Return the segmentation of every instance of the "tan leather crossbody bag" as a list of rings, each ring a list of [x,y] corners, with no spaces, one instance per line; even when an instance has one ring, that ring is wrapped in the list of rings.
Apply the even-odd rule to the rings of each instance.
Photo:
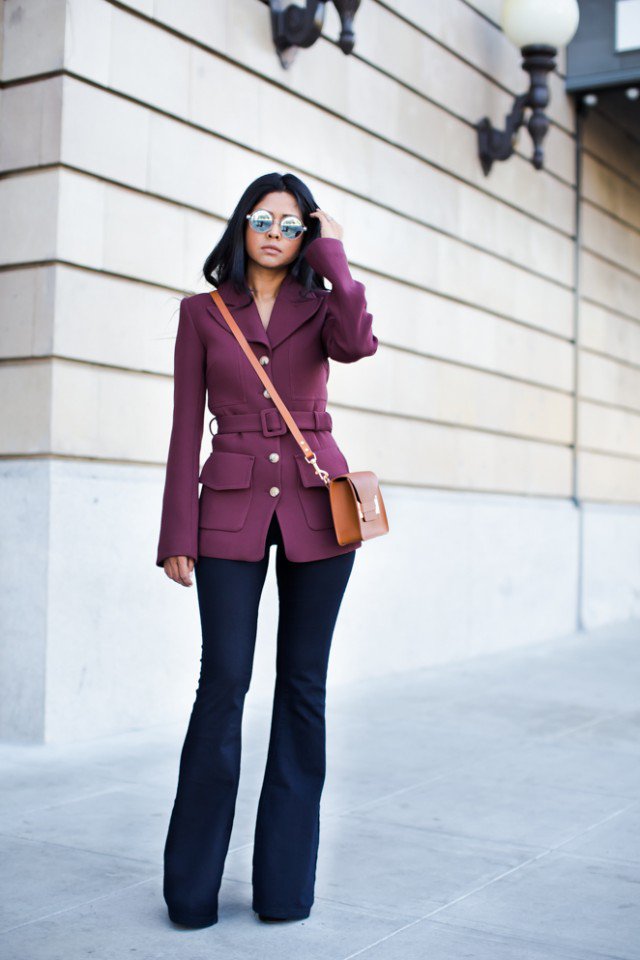
[[[384,502],[376,474],[371,471],[349,472],[332,478],[318,465],[316,455],[306,441],[264,369],[253,352],[242,332],[216,289],[211,295],[251,364],[265,386],[288,427],[302,450],[306,461],[322,479],[328,491],[333,522],[337,542],[342,545],[379,536],[388,532],[389,528]]]

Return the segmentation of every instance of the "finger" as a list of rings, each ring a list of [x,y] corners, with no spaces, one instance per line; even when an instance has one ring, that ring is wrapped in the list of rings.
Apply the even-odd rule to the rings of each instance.
[[[172,557],[167,560],[165,567],[165,574],[174,582],[181,583],[181,577],[179,567],[179,557]]]
[[[336,220],[324,211],[318,210],[316,212],[323,221],[327,224],[333,224],[336,228],[340,227]]]
[[[180,582],[186,586],[191,586],[192,584],[187,557],[182,556],[178,558],[178,569]]]
[[[178,567],[177,558],[173,557],[169,560],[167,567],[167,575],[175,582],[179,582],[179,574]]]

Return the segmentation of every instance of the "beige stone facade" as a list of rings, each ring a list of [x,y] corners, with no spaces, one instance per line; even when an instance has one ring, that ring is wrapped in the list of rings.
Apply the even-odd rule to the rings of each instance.
[[[552,77],[544,170],[533,170],[529,135],[522,131],[515,156],[482,174],[474,124],[487,114],[498,127],[526,82],[518,54],[496,25],[498,2],[364,1],[356,18],[356,48],[348,57],[335,45],[339,20],[330,6],[324,35],[285,72],[272,47],[268,6],[255,0],[129,0],[8,0],[3,4],[0,109],[0,259],[3,557],[0,737],[60,740],[105,734],[182,716],[191,696],[200,647],[195,592],[172,585],[154,563],[171,414],[173,345],[181,296],[207,289],[200,268],[246,184],[265,171],[293,171],[308,182],[320,204],[341,222],[353,274],[365,283],[380,347],[373,363],[331,366],[329,407],[352,469],[375,469],[383,483],[391,534],[364,547],[336,635],[331,682],[410,669],[552,637],[640,614],[640,146],[628,132],[596,109],[583,120],[578,152],[575,102],[564,90],[564,54]],[[269,689],[277,604],[272,584],[265,596],[255,673],[257,692]],[[202,459],[211,440],[205,424]]]

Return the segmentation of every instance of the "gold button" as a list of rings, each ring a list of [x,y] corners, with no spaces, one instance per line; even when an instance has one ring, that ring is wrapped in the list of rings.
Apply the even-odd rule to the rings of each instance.
[[[272,487],[271,487],[269,491],[271,496],[274,497],[278,496],[280,492],[279,488],[276,486]]]
[[[264,355],[259,358],[259,361],[263,366],[269,363],[269,357],[265,355]]]
[[[265,388],[263,391],[263,395],[267,398],[270,398],[270,393],[269,395],[268,389]]]
[[[280,458],[279,459],[279,455],[277,452],[273,452],[269,454],[269,460],[274,463],[278,462]]]

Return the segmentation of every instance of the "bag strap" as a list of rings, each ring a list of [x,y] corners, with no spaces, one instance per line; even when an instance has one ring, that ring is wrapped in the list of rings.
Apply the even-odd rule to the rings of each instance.
[[[306,461],[311,464],[328,486],[329,475],[317,465],[315,454],[308,444],[291,415],[262,366],[259,362],[240,328],[227,307],[218,291],[214,290],[210,294],[257,374],[267,389],[276,406],[304,454]]]

